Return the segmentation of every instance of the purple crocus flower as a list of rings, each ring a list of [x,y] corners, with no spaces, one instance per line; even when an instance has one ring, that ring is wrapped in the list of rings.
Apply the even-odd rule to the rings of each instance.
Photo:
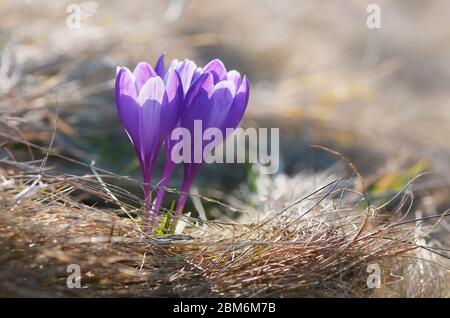
[[[138,64],[133,73],[125,67],[118,68],[116,77],[115,88],[116,105],[121,121],[128,136],[131,141],[138,156],[144,181],[144,196],[147,207],[147,216],[150,212],[149,200],[150,200],[152,173],[156,158],[161,146],[178,122],[181,110],[183,96],[182,81],[174,68],[164,74],[164,55],[161,55],[154,70],[148,63],[142,62]]]
[[[158,184],[158,189],[156,197],[153,206],[154,211],[159,211],[163,200],[166,188],[170,180],[170,178],[177,164],[171,159],[171,153],[174,143],[169,136],[165,142],[166,154],[164,167],[162,179]],[[191,60],[186,59],[182,61],[173,60],[169,68],[169,72],[174,69],[180,76],[181,81],[183,89],[183,98],[189,89],[192,82],[201,74],[202,70]],[[157,64],[160,65],[159,69],[163,75],[165,71],[164,64],[164,60],[160,58],[160,63]],[[180,125],[178,121],[177,126]]]
[[[235,129],[239,124],[245,112],[249,97],[249,83],[245,75],[242,77],[237,71],[233,70],[228,72],[223,64],[220,60],[216,59],[210,62],[202,69],[202,73],[193,81],[185,97],[180,122],[180,127],[187,128],[193,137],[194,133],[194,121],[201,120],[202,124],[202,135],[205,130],[209,128],[218,128],[226,139],[225,133],[227,128]],[[176,208],[177,213],[181,213],[184,207],[191,185],[203,162],[195,162],[195,152],[201,149],[193,149],[195,142],[191,142],[192,147],[190,163],[184,162],[184,175],[181,192],[182,192]],[[207,143],[202,142],[202,154]]]

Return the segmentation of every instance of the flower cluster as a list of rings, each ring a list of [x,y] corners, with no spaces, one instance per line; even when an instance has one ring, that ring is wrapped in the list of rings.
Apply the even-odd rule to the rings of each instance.
[[[176,165],[172,159],[171,154],[174,143],[170,136],[172,131],[177,127],[181,127],[193,132],[194,128],[194,122],[200,120],[202,124],[202,129],[215,128],[220,130],[224,136],[228,128],[237,128],[244,114],[249,98],[249,84],[248,79],[235,70],[227,71],[223,63],[219,59],[214,59],[202,68],[197,66],[193,61],[187,59],[183,61],[173,60],[166,72],[163,53],[154,67],[144,62],[139,63],[133,72],[124,67],[118,67],[116,77],[115,90],[117,109],[124,128],[138,156],[144,181],[144,198],[147,208],[147,215],[152,211],[159,211],[164,195],[164,189],[167,185]],[[184,163],[184,175],[180,197],[176,207],[177,214],[182,212],[192,183],[203,162],[192,160]],[[152,181],[152,173],[157,156],[164,143],[166,151],[165,164],[162,179],[155,200],[151,203]],[[192,149],[191,156],[200,151],[205,149]],[[206,143],[201,143],[201,148],[205,147]]]

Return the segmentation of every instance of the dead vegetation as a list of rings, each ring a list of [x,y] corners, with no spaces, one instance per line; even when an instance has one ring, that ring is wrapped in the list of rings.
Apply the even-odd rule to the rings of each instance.
[[[294,194],[300,196],[294,201],[277,200],[256,214],[243,211],[242,221],[230,222],[212,221],[183,217],[184,229],[179,229],[177,234],[167,236],[155,235],[143,229],[142,212],[118,200],[123,197],[135,198],[125,191],[104,182],[117,176],[110,174],[101,175],[96,172],[79,177],[61,174],[30,163],[2,162],[0,241],[2,252],[0,258],[0,289],[3,296],[152,296],[156,297],[175,296],[191,297],[208,296],[255,297],[364,297],[373,296],[448,297],[448,249],[425,239],[433,228],[425,225],[428,220],[437,225],[447,214],[418,219],[409,218],[412,198],[412,192],[406,190],[401,193],[395,209],[388,214],[382,207],[364,207],[364,195],[349,191],[350,185],[339,179],[328,181],[329,177],[315,180],[323,185],[311,194],[298,187]],[[68,264],[79,264],[82,275],[82,289],[69,289],[66,285]],[[80,203],[82,193],[118,204],[118,208],[98,208]],[[377,264],[381,270],[381,289],[370,289],[367,285],[369,264]],[[300,178],[305,180],[315,177],[303,174]],[[125,213],[128,217],[119,217]]]

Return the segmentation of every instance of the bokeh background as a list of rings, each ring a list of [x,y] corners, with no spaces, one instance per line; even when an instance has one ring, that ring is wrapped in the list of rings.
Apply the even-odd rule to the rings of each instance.
[[[360,169],[372,196],[395,193],[417,174],[426,170],[433,173],[416,182],[417,203],[426,213],[435,214],[449,208],[450,154],[450,2],[446,0],[338,1],[249,0],[244,1],[161,0],[143,1],[0,1],[0,106],[2,131],[46,147],[50,142],[56,120],[58,127],[53,149],[59,153],[87,163],[95,160],[97,166],[119,174],[140,178],[137,159],[118,121],[113,95],[115,69],[117,65],[132,67],[142,60],[153,63],[164,50],[167,60],[189,58],[201,65],[216,57],[222,59],[227,67],[248,75],[251,82],[251,96],[243,127],[280,127],[281,174],[293,175],[303,170],[320,171],[336,166],[340,159],[323,151],[311,148],[312,144],[324,145],[342,153]],[[202,170],[196,184],[200,193],[222,200],[246,200],[244,193],[252,190],[255,168],[248,165],[211,165]],[[369,29],[366,25],[367,5],[377,3],[381,9],[381,29]],[[37,153],[34,159],[24,146],[2,140],[2,146],[9,151],[25,150],[14,154],[19,161],[43,158]],[[51,157],[49,162],[65,172],[84,174],[80,167]],[[80,5],[82,16],[80,27],[73,29],[67,24],[72,13],[70,4]],[[352,172],[344,163],[336,173],[352,178]],[[171,186],[179,185],[180,170]],[[450,228],[444,219],[443,227]]]

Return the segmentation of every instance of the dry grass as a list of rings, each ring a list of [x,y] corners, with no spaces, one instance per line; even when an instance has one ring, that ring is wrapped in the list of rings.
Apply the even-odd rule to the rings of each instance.
[[[242,211],[242,218],[235,222],[208,221],[186,217],[181,218],[186,228],[171,236],[158,236],[143,230],[142,212],[122,202],[122,198],[139,201],[135,196],[104,182],[119,177],[102,171],[80,177],[66,175],[28,163],[20,163],[4,160],[2,164],[1,183],[0,243],[3,251],[0,257],[0,288],[2,296],[153,296],[157,297],[174,296],[193,297],[208,296],[255,297],[367,297],[371,296],[448,297],[448,250],[428,240],[429,228],[424,225],[429,219],[436,223],[447,215],[415,219],[408,218],[413,194],[406,190],[399,195],[400,199],[390,214],[385,214],[386,209],[362,206],[363,195],[350,190],[353,185],[338,179],[330,181],[330,174],[303,175],[285,180],[284,189],[292,189],[290,195],[300,195],[297,200],[289,201],[285,198],[267,201],[265,205],[257,208],[258,212]],[[66,266],[73,263],[78,264],[82,272],[82,289],[67,289],[66,284]],[[375,263],[381,267],[381,289],[367,289],[367,265]],[[106,200],[119,205],[116,209],[98,208],[81,203],[81,198],[86,195],[96,197],[99,202]],[[308,193],[312,179],[323,185],[313,193]],[[266,181],[266,185],[276,191],[278,186]],[[305,187],[299,185],[297,180],[303,180]]]

